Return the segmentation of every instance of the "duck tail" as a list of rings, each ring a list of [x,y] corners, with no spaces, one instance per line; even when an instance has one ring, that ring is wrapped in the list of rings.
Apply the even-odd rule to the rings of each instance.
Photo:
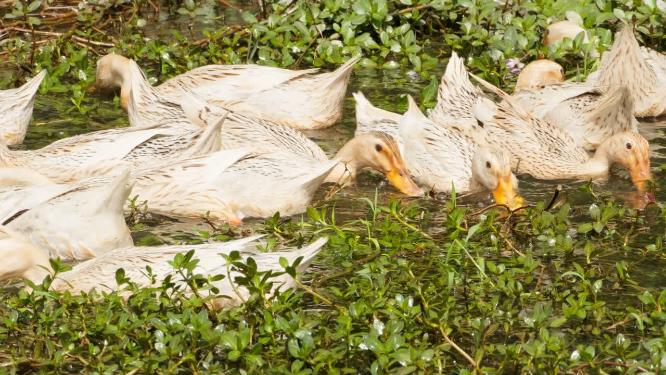
[[[401,118],[398,125],[398,134],[404,139],[409,139],[408,134],[413,133],[422,129],[424,122],[431,121],[423,113],[412,97],[408,94],[408,108]]]
[[[407,95],[408,103],[408,110],[404,113],[403,118],[407,118],[414,121],[429,121],[429,120],[422,111],[414,99],[411,95]]]
[[[123,168],[121,173],[113,178],[109,183],[104,186],[101,186],[101,192],[99,198],[96,203],[98,212],[105,212],[111,210],[111,212],[123,212],[123,207],[128,199],[134,183],[131,180],[130,168]]]
[[[586,114],[589,122],[594,123],[597,128],[606,128],[610,133],[609,135],[624,131],[637,131],[636,121],[634,115],[634,102],[630,90],[625,86],[620,86],[614,88],[605,94],[593,109]]]
[[[29,98],[31,104],[34,99],[38,90],[38,89],[46,75],[46,70],[39,71],[39,73],[29,80],[23,85],[17,89],[17,97],[25,99]]]
[[[656,74],[643,55],[637,40],[630,25],[626,24],[615,34],[615,40],[610,50],[603,55],[596,82],[597,87],[604,92],[608,92],[614,87],[623,85],[627,87],[634,98],[636,111],[638,115],[648,110],[651,104],[648,100],[652,93],[656,92],[658,82]]]
[[[332,86],[340,84],[345,88],[341,91],[345,91],[350,77],[354,67],[361,57],[359,56],[355,56],[346,61],[346,62],[334,71],[329,73],[324,73],[325,77],[325,81],[324,86]]]
[[[230,111],[217,105],[214,105],[208,102],[200,96],[192,92],[188,91],[183,93],[180,101],[180,105],[184,113],[191,123],[199,127],[208,128],[211,123],[217,123],[222,118],[226,118],[230,112]]]
[[[437,103],[430,113],[430,117],[437,122],[440,119],[445,122],[453,113],[468,113],[478,96],[478,91],[469,79],[469,75],[465,67],[464,60],[453,51],[446,68],[445,73],[442,77],[438,90]]]
[[[414,114],[417,114],[425,119],[425,115],[423,114],[414,98],[410,95],[407,95],[408,103],[408,107],[407,112],[410,112]]]
[[[355,113],[357,125],[357,132],[365,132],[373,130],[372,123],[379,118],[383,118],[382,114],[378,112],[381,110],[376,107],[365,97],[363,93],[359,91],[352,94],[355,100]]]
[[[200,132],[198,139],[191,149],[186,153],[185,157],[203,156],[220,150],[221,146],[221,129],[223,124],[228,116],[228,112],[219,119],[219,120],[208,126],[207,128]]]

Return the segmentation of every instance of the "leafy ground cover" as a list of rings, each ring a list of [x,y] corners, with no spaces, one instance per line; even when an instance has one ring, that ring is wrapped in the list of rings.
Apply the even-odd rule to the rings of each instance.
[[[0,366],[7,371],[115,372],[354,373],[416,373],[660,373],[666,362],[664,333],[666,294],[662,287],[664,214],[657,208],[642,212],[624,208],[612,201],[590,199],[595,202],[585,210],[572,208],[563,198],[547,211],[542,203],[516,216],[502,217],[502,209],[477,210],[456,206],[453,199],[436,210],[389,202],[385,206],[367,199],[367,213],[359,219],[337,222],[334,208],[311,209],[303,220],[272,218],[259,229],[276,241],[296,244],[324,234],[331,242],[312,270],[303,279],[303,290],[283,292],[269,299],[263,295],[271,279],[257,272],[252,263],[230,262],[246,274],[240,282],[254,291],[248,303],[225,311],[210,311],[201,298],[188,298],[172,283],[156,284],[154,288],[137,289],[118,275],[118,280],[131,295],[126,302],[116,293],[75,296],[47,291],[48,280],[32,292],[3,291],[0,295]],[[192,275],[193,261],[184,256],[173,263],[197,288],[209,288],[207,281]],[[212,232],[203,237],[222,235]]]

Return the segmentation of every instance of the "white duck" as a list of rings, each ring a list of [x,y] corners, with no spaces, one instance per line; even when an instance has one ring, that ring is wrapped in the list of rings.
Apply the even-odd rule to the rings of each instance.
[[[589,84],[568,83],[566,84],[551,85],[535,90],[522,90],[512,96],[523,108],[528,108],[531,114],[565,130],[571,134],[576,141],[577,145],[591,151],[595,150],[602,143],[612,135],[624,132],[638,132],[638,123],[634,116],[634,103],[630,92],[626,86],[616,86],[608,90],[599,90]]]
[[[136,168],[163,164],[171,160],[207,154],[220,149],[220,128],[225,118],[220,118],[218,122],[214,122],[207,129],[193,130],[184,129],[178,131],[157,127],[112,129],[83,134],[59,140],[41,149],[35,150],[11,150],[0,142],[0,167],[31,169],[55,182],[64,183],[73,182],[90,176],[110,173],[120,165]]]
[[[453,126],[440,126],[425,117],[409,95],[409,108],[403,116],[374,107],[361,93],[354,93],[356,101],[357,133],[378,129],[394,135],[401,145],[409,172],[421,185],[438,192],[450,192],[453,188],[457,192],[472,192],[490,190],[498,204],[506,204],[513,209],[523,206],[523,199],[518,194],[518,182],[511,170],[509,153],[487,146],[482,146],[464,132]]]
[[[632,94],[636,116],[641,117],[654,117],[666,114],[666,57],[658,52],[645,48],[641,49],[630,26],[625,25],[615,34],[615,40],[610,50],[602,55],[600,68],[588,77],[588,82],[606,91],[618,86],[626,86]]]
[[[504,99],[493,111],[476,108],[473,112],[479,121],[478,132],[486,136],[488,142],[511,152],[515,169],[541,179],[557,179],[598,180],[607,178],[611,167],[616,164],[628,169],[632,181],[640,192],[646,191],[646,184],[651,178],[648,142],[638,132],[621,132],[609,137],[599,145],[594,154],[590,156],[583,147],[577,145],[576,141],[570,133],[544,120],[538,119],[527,112],[512,98],[497,88],[479,78],[475,77],[487,88]]]
[[[0,140],[8,145],[17,145],[22,143],[26,135],[27,129],[32,117],[35,98],[39,87],[46,74],[46,70],[43,70],[22,86],[16,89],[0,90],[0,112],[3,116],[2,124],[0,124]]]
[[[190,94],[183,99],[181,107],[192,122],[206,127],[208,123],[218,121],[219,117],[228,116],[222,128],[222,139],[221,144],[223,149],[245,148],[257,152],[271,152],[276,151],[293,153],[297,159],[311,159],[320,163],[328,162],[329,158],[319,146],[299,131],[286,126],[252,118],[206,103]],[[422,191],[409,179],[400,150],[396,147],[394,139],[382,133],[374,131],[359,134],[347,142],[331,159],[338,163],[324,181],[343,185],[352,184],[360,170],[368,168],[384,174],[393,186],[404,194],[414,196],[422,195]]]
[[[298,71],[252,65],[212,65],[201,67],[175,77],[155,88],[160,96],[179,102],[181,95],[186,92],[193,92],[211,102],[245,113],[250,113],[258,117],[299,129],[316,129],[331,126],[341,118],[345,93],[353,67],[360,58],[356,57],[349,60],[334,72],[318,74],[313,74],[317,69]],[[134,62],[118,55],[107,55],[98,61],[96,85],[102,87],[121,87],[121,103],[126,103],[129,109],[130,93],[137,77],[136,70],[140,70]],[[151,111],[150,106],[139,101],[134,109],[140,111]]]
[[[212,219],[238,224],[246,217],[268,217],[279,211],[282,215],[291,215],[304,212],[317,189],[336,166],[338,162],[332,161],[322,162],[306,158],[300,158],[289,152],[252,153],[243,149],[221,151],[210,155],[181,161],[168,166],[138,173],[134,193],[138,195],[139,202],[147,201],[148,211],[168,216],[200,218],[207,215]]]
[[[279,274],[271,279],[273,286],[266,294],[271,295],[278,289],[294,288],[296,284],[293,278],[284,272],[280,264],[280,258],[285,258],[290,265],[298,258],[303,257],[297,269],[297,273],[303,273],[321,250],[327,239],[321,238],[299,249],[291,248],[276,252],[263,252],[257,249],[257,240],[263,236],[253,236],[223,243],[213,243],[194,245],[172,245],[153,247],[137,247],[131,246],[115,249],[107,253],[78,264],[71,270],[56,275],[51,285],[52,290],[63,291],[67,290],[73,293],[87,293],[92,291],[105,292],[117,291],[121,288],[116,281],[116,270],[123,269],[126,277],[140,287],[150,287],[160,283],[170,276],[173,282],[187,288],[183,281],[170,264],[176,255],[194,251],[193,258],[200,260],[193,272],[205,276],[225,275],[224,279],[214,282],[214,286],[220,291],[214,298],[214,306],[218,308],[234,305],[247,300],[251,293],[244,287],[237,284],[235,280],[242,275],[233,266],[227,275],[227,260],[221,255],[228,255],[233,251],[238,251],[243,261],[252,258],[256,263],[258,272],[271,272]],[[0,280],[15,278],[22,278],[39,284],[51,271],[47,255],[16,233],[0,227],[0,255],[6,260],[0,268]],[[154,283],[146,274],[146,267],[150,267],[155,278]],[[193,293],[188,289],[187,294]]]
[[[123,206],[131,191],[130,175],[129,170],[125,170],[112,180],[93,180],[73,186],[49,185],[38,185],[25,188],[2,189],[0,199],[3,203],[0,212],[0,224],[21,235],[46,252],[52,257],[77,260],[90,258],[119,247],[132,245],[132,239],[124,219]]]

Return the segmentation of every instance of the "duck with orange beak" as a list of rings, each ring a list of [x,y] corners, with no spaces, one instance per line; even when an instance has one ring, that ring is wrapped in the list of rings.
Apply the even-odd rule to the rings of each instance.
[[[166,216],[198,218],[207,215],[210,219],[237,225],[246,217],[270,217],[277,212],[285,216],[302,213],[306,210],[319,186],[328,180],[351,180],[358,168],[377,164],[376,169],[387,174],[392,184],[402,191],[416,196],[422,191],[409,179],[399,158],[383,155],[384,143],[375,143],[379,140],[370,138],[362,142],[372,142],[372,150],[380,155],[370,158],[367,164],[352,161],[345,166],[340,160],[319,160],[303,157],[287,151],[253,151],[246,149],[228,149],[205,156],[179,161],[169,165],[138,172],[134,192],[138,197],[139,202],[146,202],[149,211]],[[376,148],[377,144],[382,145],[381,152]]]
[[[518,181],[512,172],[509,154],[499,149],[478,143],[462,130],[453,126],[440,125],[425,117],[412,98],[408,97],[409,109],[403,116],[374,107],[361,93],[355,93],[357,126],[357,135],[377,129],[390,133],[398,140],[405,159],[405,163],[409,172],[420,185],[435,192],[463,192],[490,191],[498,204],[506,205],[512,210],[523,206],[524,201],[518,192]]]
[[[255,152],[285,152],[293,154],[294,160],[307,159],[320,163],[335,162],[335,166],[326,177],[325,181],[342,185],[348,185],[353,183],[358,173],[367,168],[383,174],[391,184],[401,193],[411,196],[423,195],[423,191],[411,180],[400,150],[394,137],[384,132],[375,131],[357,135],[345,143],[337,153],[331,158],[314,142],[303,133],[287,126],[249,116],[209,103],[194,95],[186,95],[181,103],[182,116],[197,126],[207,127],[219,121],[222,116],[226,118],[221,131],[221,149],[245,148]]]
[[[492,113],[478,114],[478,134],[483,134],[488,142],[511,153],[516,168],[520,167],[520,172],[529,174],[536,178],[545,179],[604,180],[609,177],[611,166],[618,165],[628,170],[633,183],[640,192],[645,192],[651,178],[649,154],[649,145],[646,139],[636,131],[622,131],[608,137],[598,146],[594,154],[590,155],[583,146],[578,145],[572,134],[546,121],[532,116],[514,99],[489,83],[477,78],[482,85],[504,99],[501,103],[497,104]]]

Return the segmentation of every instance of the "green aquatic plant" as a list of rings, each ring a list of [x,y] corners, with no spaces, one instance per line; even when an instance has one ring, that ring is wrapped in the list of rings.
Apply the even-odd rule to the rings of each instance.
[[[149,288],[138,288],[119,270],[116,279],[125,297],[117,293],[73,295],[48,291],[48,280],[30,291],[1,291],[0,356],[3,367],[20,371],[152,371],[160,368],[172,371],[317,372],[411,373],[416,372],[475,373],[601,371],[608,372],[660,372],[666,352],[662,342],[666,293],[649,280],[658,280],[659,274],[639,272],[648,263],[664,264],[664,252],[654,250],[631,260],[614,263],[613,253],[638,250],[644,242],[660,241],[664,222],[646,238],[632,237],[630,232],[647,228],[632,210],[619,209],[613,204],[591,209],[588,217],[572,219],[572,210],[567,204],[551,212],[541,206],[527,209],[524,214],[502,220],[500,207],[477,214],[451,204],[435,212],[391,201],[386,204],[368,199],[367,215],[353,223],[339,224],[329,208],[311,209],[301,222],[271,218],[259,229],[272,233],[270,242],[301,243],[315,236],[328,236],[329,244],[313,266],[320,272],[295,275],[296,264],[280,263],[286,272],[303,279],[300,291],[285,291],[266,297],[273,275],[258,272],[253,261],[242,262],[234,253],[227,258],[228,267],[239,270],[243,276],[235,280],[253,292],[244,305],[220,311],[209,310],[206,297],[186,297],[185,290],[168,279]],[[203,277],[192,272],[197,261],[190,253],[177,256],[171,264],[190,289],[213,291],[210,282],[229,275]],[[580,225],[601,221],[615,232],[602,237],[577,234]],[[538,237],[537,232],[544,236],[571,235],[568,249],[544,252],[539,242],[556,249],[560,246]],[[521,240],[525,231],[533,231],[533,241]],[[433,221],[442,223],[440,227],[422,224]],[[54,262],[59,273],[67,269]]]

